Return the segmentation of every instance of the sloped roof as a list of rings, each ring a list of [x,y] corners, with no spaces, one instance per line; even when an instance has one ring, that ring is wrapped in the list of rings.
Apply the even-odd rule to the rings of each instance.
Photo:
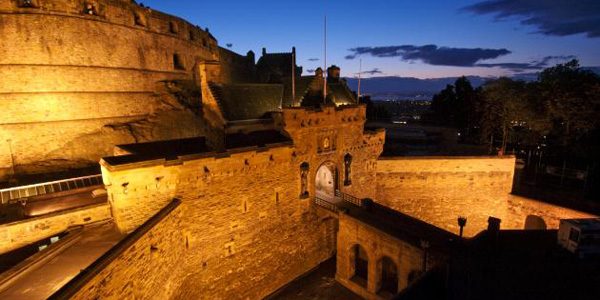
[[[328,83],[328,97],[331,97],[332,101],[337,105],[342,105],[355,104],[356,100],[352,92],[350,91],[345,82],[340,82],[336,83]]]
[[[103,160],[112,165],[120,165],[148,161],[161,159],[170,160],[176,160],[183,156],[196,154],[215,155],[215,151],[207,145],[205,136],[190,138],[120,145],[118,147],[131,153],[129,154],[117,156],[104,157]],[[230,151],[243,150],[243,148],[256,147],[266,147],[286,145],[290,145],[293,143],[291,139],[277,130],[263,130],[254,132],[244,133],[245,132],[227,134],[225,137],[225,143],[226,151]]]
[[[286,143],[291,144],[292,140],[288,137],[284,136],[282,133],[277,130],[264,130],[262,131],[257,131],[245,133],[234,133],[226,135],[225,146],[226,144],[226,149],[232,149],[250,147],[256,146],[257,147],[263,147],[267,146],[271,144],[275,144]]]
[[[306,94],[311,83],[314,79],[314,76],[304,76],[302,77],[297,77],[295,83],[295,91],[296,89],[295,99],[297,103],[300,103],[305,94]],[[284,82],[284,91],[282,105],[284,107],[288,107],[292,105],[292,87],[291,78]]]
[[[279,110],[283,95],[283,85],[279,84],[228,84],[213,87],[217,90],[219,104],[225,117],[229,121],[235,121],[265,118],[266,114],[273,111]]]

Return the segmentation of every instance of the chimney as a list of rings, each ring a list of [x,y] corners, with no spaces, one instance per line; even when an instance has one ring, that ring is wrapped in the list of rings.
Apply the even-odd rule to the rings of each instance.
[[[335,65],[331,65],[327,70],[327,76],[328,82],[339,82],[340,78],[340,68]]]
[[[263,56],[267,54],[266,48],[264,46],[262,49],[262,54]]]
[[[488,219],[488,232],[493,233],[497,233],[500,231],[500,227],[501,219],[493,217],[490,216]]]

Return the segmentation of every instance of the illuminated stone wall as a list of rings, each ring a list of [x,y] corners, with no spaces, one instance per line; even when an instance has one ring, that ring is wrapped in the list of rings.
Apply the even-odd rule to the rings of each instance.
[[[109,204],[101,204],[52,214],[16,222],[0,225],[0,254],[8,252],[41,240],[47,238],[54,236],[66,230],[71,227],[111,219]]]
[[[398,292],[408,287],[409,280],[414,280],[417,274],[422,271],[423,265],[424,253],[422,249],[383,232],[352,217],[341,213],[339,219],[339,231],[337,239],[337,261],[336,280],[349,289],[367,299],[386,299],[377,295],[381,287],[381,262],[384,257],[391,259],[395,264],[398,280]],[[355,254],[353,249],[357,244],[365,250],[368,257],[368,281],[366,285],[352,279],[355,273],[354,264]],[[428,270],[442,257],[437,254],[433,255],[428,253]]]
[[[314,195],[315,189],[312,183],[319,167],[325,164],[333,165],[337,175],[335,179],[335,188],[359,198],[374,198],[376,194],[376,172],[377,159],[382,152],[385,135],[385,131],[364,132],[365,116],[365,105],[338,107],[328,106],[318,110],[299,108],[292,108],[284,109],[278,122],[294,141],[294,153],[310,164],[310,195]],[[349,185],[344,185],[344,157],[347,153],[352,156],[350,179]]]
[[[375,200],[389,207],[455,233],[459,231],[457,220],[458,216],[468,217],[465,236],[472,236],[487,228],[488,217],[492,216],[502,219],[501,229],[523,229],[526,217],[530,215],[535,215],[543,218],[549,228],[557,228],[559,218],[589,217],[590,215],[561,207],[511,195],[515,162],[515,157],[399,157],[379,160],[377,166],[377,179],[378,191]]]
[[[172,211],[134,243],[119,254],[91,280],[84,285],[71,299],[169,299],[180,285],[178,281],[186,270],[185,267],[184,254],[191,250],[186,242],[184,234],[180,229],[184,220],[180,218],[184,209],[180,206]]]
[[[3,41],[0,45],[0,99],[2,106],[0,113],[0,181],[5,180],[14,167],[15,173],[47,172],[65,168],[95,165],[101,156],[110,155],[115,144],[203,135],[204,125],[201,119],[167,94],[161,82],[167,80],[194,80],[193,69],[197,61],[219,60],[217,41],[206,31],[178,18],[136,5],[132,1],[118,0],[86,1],[95,4],[98,15],[84,15],[84,0],[33,0],[33,8],[21,8],[18,0],[1,0],[0,5],[0,35]],[[179,67],[174,65],[174,55],[178,55]]]
[[[353,185],[340,187],[349,191],[353,189],[362,195],[374,196],[375,188],[361,188],[355,184],[375,179],[375,169],[363,166],[364,162],[374,162],[382,149],[384,132],[363,134],[364,105],[342,109],[328,108],[323,111],[312,111],[301,109],[284,110],[279,119],[280,124],[294,139],[294,145],[276,145],[266,148],[216,154],[191,155],[168,161],[158,160],[119,165],[102,162],[103,174],[115,223],[122,232],[130,232],[156,213],[174,197],[182,200],[177,229],[183,236],[181,243],[185,243],[186,251],[170,253],[168,249],[161,255],[182,257],[166,263],[180,269],[175,275],[162,273],[143,275],[147,279],[134,289],[141,298],[153,296],[152,286],[161,281],[176,282],[180,285],[170,297],[181,299],[255,299],[263,298],[330,257],[335,249],[335,220],[321,215],[312,203],[317,167],[326,162],[339,162],[345,154],[351,153],[356,159],[352,175]],[[309,163],[308,198],[301,197],[300,165],[305,162]],[[105,281],[98,279],[117,290],[124,288],[125,281],[107,277]],[[319,148],[319,141],[326,136],[336,139],[336,148]],[[151,233],[157,237],[168,234],[175,228],[165,227],[165,232]],[[344,118],[345,126],[333,128],[333,123]],[[138,261],[128,261],[133,265],[138,265]]]

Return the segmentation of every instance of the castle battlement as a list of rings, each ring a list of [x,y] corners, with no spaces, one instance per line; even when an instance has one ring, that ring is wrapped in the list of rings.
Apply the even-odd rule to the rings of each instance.
[[[27,14],[42,14],[66,17],[74,17],[125,26],[160,34],[164,34],[194,43],[200,44],[213,52],[217,52],[217,41],[209,32],[178,17],[174,16],[145,7],[128,0],[91,0],[87,1],[69,0],[12,0],[0,2],[0,13]]]
[[[364,125],[366,118],[366,106],[361,104],[356,105],[332,106],[334,105],[322,106],[320,108],[304,107],[296,107],[284,108],[282,111],[282,121],[285,126],[286,130],[292,129],[303,128],[349,125]]]

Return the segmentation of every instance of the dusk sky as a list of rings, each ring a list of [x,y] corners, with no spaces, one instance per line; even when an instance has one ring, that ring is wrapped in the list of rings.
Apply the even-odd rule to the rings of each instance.
[[[409,1],[387,0],[359,1],[355,0],[339,1],[308,0],[298,1],[281,0],[243,1],[200,1],[182,0],[178,1],[150,0],[142,3],[155,9],[182,17],[203,28],[208,27],[223,48],[230,44],[230,49],[241,54],[253,49],[259,58],[263,46],[270,52],[289,52],[292,46],[297,46],[298,63],[307,71],[323,65],[323,20],[326,13],[328,20],[328,65],[335,64],[341,67],[343,76],[351,77],[359,71],[359,58],[368,76],[394,76],[428,78],[468,75],[494,76],[536,72],[543,68],[578,57],[582,66],[600,66],[600,0],[535,0],[449,1]]]

